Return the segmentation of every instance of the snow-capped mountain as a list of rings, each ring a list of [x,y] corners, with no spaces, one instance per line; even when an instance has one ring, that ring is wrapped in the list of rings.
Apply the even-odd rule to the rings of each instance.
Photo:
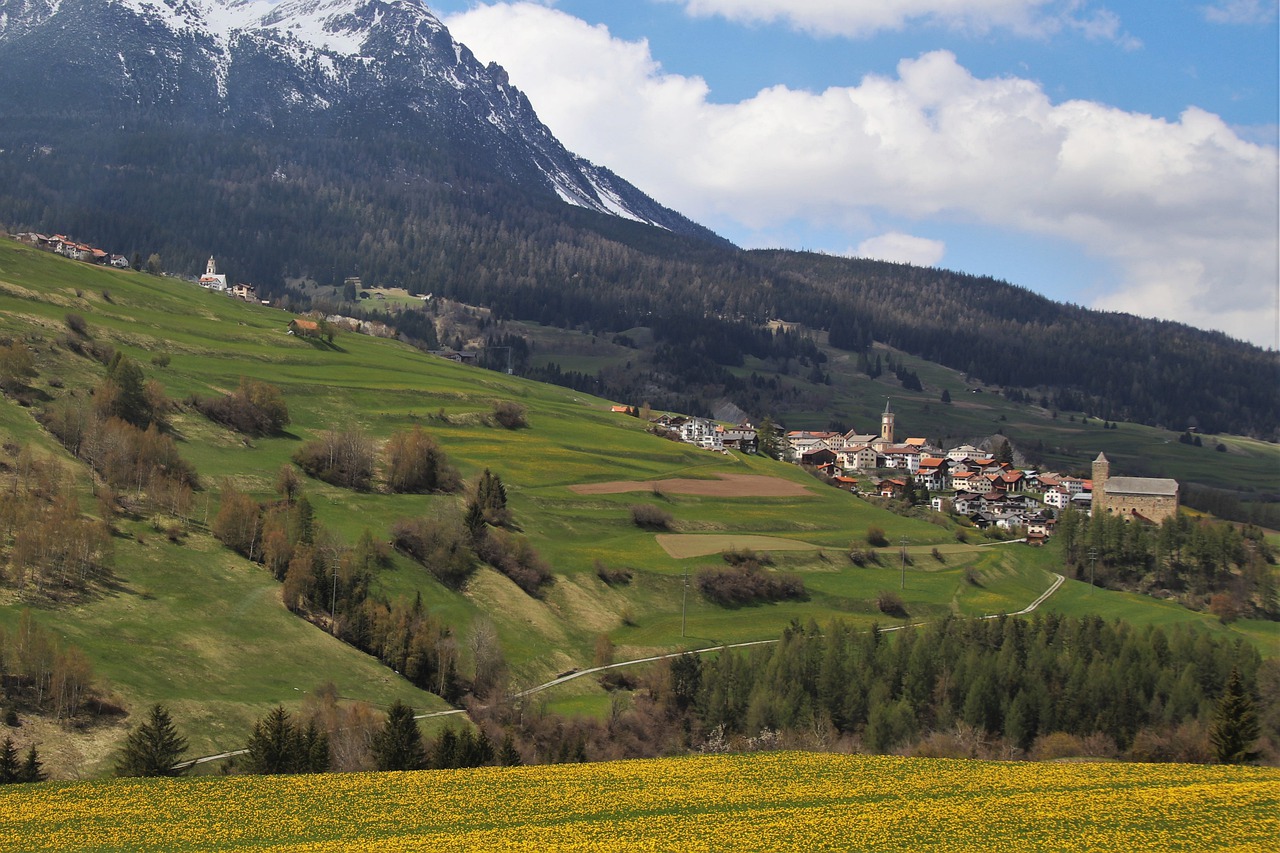
[[[497,64],[484,65],[418,0],[0,0],[0,120],[25,125],[32,117],[73,112],[98,122],[116,121],[126,130],[137,117],[214,127],[249,134],[272,132],[361,137],[388,132],[464,158],[474,169],[487,170],[524,189],[551,193],[569,204],[689,234],[711,237],[708,231],[658,204],[615,174],[569,153],[539,120],[528,101]],[[1,141],[39,143],[33,138]]]

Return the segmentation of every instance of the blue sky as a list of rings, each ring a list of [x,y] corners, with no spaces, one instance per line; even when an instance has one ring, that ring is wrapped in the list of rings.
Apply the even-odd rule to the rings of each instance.
[[[1166,3],[1077,0],[553,0],[520,2],[428,1],[429,6],[480,59],[501,64],[568,148],[612,169],[655,197],[745,247],[788,247],[933,265],[1002,278],[1064,301],[1187,322],[1275,348],[1279,342],[1277,127],[1280,123],[1277,0],[1208,0]]]

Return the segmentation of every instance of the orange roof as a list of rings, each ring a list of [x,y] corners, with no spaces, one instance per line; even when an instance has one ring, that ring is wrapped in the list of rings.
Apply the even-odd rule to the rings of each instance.
[[[916,447],[921,447],[927,443],[927,439],[923,438],[907,438],[904,444]]]
[[[317,322],[311,320],[299,319],[294,319],[291,323],[301,329],[314,330],[318,330],[319,327]]]

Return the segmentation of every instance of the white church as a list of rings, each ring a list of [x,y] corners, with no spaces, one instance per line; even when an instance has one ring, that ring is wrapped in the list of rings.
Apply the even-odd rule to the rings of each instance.
[[[211,256],[207,263],[205,274],[200,277],[199,284],[203,287],[213,290],[224,292],[228,290],[226,275],[217,273],[215,259]]]

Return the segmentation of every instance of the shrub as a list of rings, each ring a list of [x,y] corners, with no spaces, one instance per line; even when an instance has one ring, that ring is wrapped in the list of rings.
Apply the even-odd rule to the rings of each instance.
[[[650,530],[670,530],[674,520],[672,514],[663,508],[650,504],[637,504],[630,507],[631,516],[634,524],[639,527]]]
[[[499,530],[490,530],[476,545],[477,554],[481,559],[506,576],[529,595],[536,596],[542,587],[553,580],[550,569],[525,537],[507,533]]]
[[[464,528],[455,519],[439,518],[401,519],[392,525],[391,532],[392,543],[395,548],[407,554],[426,568],[444,584],[456,588],[462,585],[474,570],[475,565]]]
[[[513,430],[528,427],[526,409],[523,405],[510,401],[499,401],[493,404],[492,418],[502,427]]]
[[[939,548],[934,547],[931,552],[932,557],[939,563],[945,563],[946,561],[945,555],[941,552]]]
[[[903,600],[897,593],[889,590],[882,590],[877,594],[876,603],[878,610],[886,615],[904,619],[908,617]]]
[[[1030,757],[1036,761],[1049,761],[1065,758],[1114,758],[1118,752],[1115,744],[1106,734],[1096,733],[1085,736],[1078,736],[1059,731],[1037,736],[1030,750]]]
[[[1238,620],[1242,615],[1244,608],[1236,596],[1229,592],[1220,592],[1213,595],[1210,599],[1208,607],[1210,613],[1217,617],[1220,623],[1226,625]]]
[[[727,569],[704,569],[698,572],[697,586],[705,597],[714,602],[726,606],[739,606],[753,603],[806,598],[806,593],[803,582],[798,576],[763,572],[758,564],[747,563]]]
[[[888,547],[889,541],[883,528],[876,525],[868,526],[865,536],[867,543],[873,547]]]
[[[880,561],[878,553],[870,548],[865,548],[851,547],[848,555],[850,560],[859,567],[865,567],[868,565],[878,565]]]
[[[743,549],[733,549],[722,552],[722,557],[727,564],[734,566],[752,564],[767,566],[773,564],[773,556],[767,553],[759,554],[751,549],[745,548]]]
[[[208,418],[246,435],[259,436],[279,433],[290,421],[288,410],[278,387],[267,383],[242,377],[237,391],[219,398],[197,398],[196,408]]]
[[[603,689],[610,692],[636,690],[640,685],[639,679],[618,669],[606,671],[596,679]]]
[[[455,492],[461,487],[461,478],[433,437],[415,425],[412,430],[392,433],[384,449],[384,458],[387,470],[387,489],[394,493]]]
[[[34,358],[29,348],[22,341],[0,343],[0,386],[7,391],[19,390],[25,387],[27,379],[37,375]]]
[[[295,454],[293,459],[307,474],[332,485],[363,491],[369,490],[374,470],[374,450],[372,442],[365,434],[357,430],[349,430],[339,433],[327,430],[320,438],[305,443]]]
[[[624,585],[629,584],[632,579],[633,574],[631,570],[624,568],[609,568],[603,561],[596,559],[594,566],[596,574],[604,583],[610,586]]]
[[[81,315],[74,313],[67,313],[64,318],[65,326],[75,334],[84,338],[89,338],[87,322]]]

